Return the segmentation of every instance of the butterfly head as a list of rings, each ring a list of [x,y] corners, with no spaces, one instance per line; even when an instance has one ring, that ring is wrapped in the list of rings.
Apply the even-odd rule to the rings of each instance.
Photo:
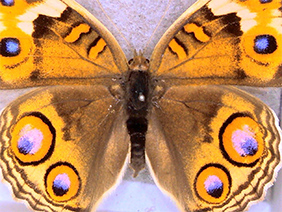
[[[140,50],[138,54],[135,50],[134,52],[134,57],[128,61],[129,69],[132,71],[148,71],[149,67],[149,60],[144,57],[142,52]]]

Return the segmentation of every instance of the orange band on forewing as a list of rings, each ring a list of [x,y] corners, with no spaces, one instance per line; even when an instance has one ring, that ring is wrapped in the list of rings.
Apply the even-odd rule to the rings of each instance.
[[[100,38],[98,42],[90,49],[89,54],[89,58],[95,59],[96,57],[97,59],[98,54],[103,51],[106,46],[106,41],[105,43],[104,39]]]
[[[82,23],[84,24],[81,24],[73,28],[71,32],[64,38],[65,41],[69,43],[72,43],[78,40],[81,35],[81,34],[86,33],[90,31],[90,26],[88,24]]]
[[[178,57],[180,60],[186,58],[186,56],[187,56],[185,51],[182,46],[181,46],[177,43],[175,39],[172,39],[169,44],[169,46],[172,52],[176,53]]]
[[[204,31],[202,27],[200,27],[193,23],[189,24],[188,24],[184,26],[184,30],[188,33],[193,33],[196,39],[201,42],[206,42],[210,40],[210,38]]]

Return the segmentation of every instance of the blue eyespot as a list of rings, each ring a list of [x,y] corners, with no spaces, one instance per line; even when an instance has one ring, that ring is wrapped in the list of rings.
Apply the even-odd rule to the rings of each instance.
[[[15,2],[13,1],[15,0],[1,0],[1,4],[4,6],[13,6]]]
[[[260,1],[262,4],[267,3],[269,3],[273,1],[271,0],[260,0]]]
[[[242,157],[251,156],[255,155],[257,153],[258,149],[258,143],[256,139],[255,139],[252,131],[246,126],[244,129],[245,130],[237,130],[233,132],[232,137],[232,144],[234,148]]]
[[[221,180],[215,175],[209,175],[204,184],[206,190],[208,194],[212,196],[213,197],[217,198],[221,197],[223,190],[223,184]]]
[[[45,181],[46,191],[52,200],[69,203],[68,202],[69,200],[78,195],[81,185],[81,180],[77,171],[72,165],[66,162],[58,162],[58,163],[51,165],[47,170],[45,176]]]
[[[7,57],[11,57],[19,55],[21,50],[20,45],[20,43],[18,39],[14,38],[3,38],[0,42],[0,55]]]
[[[32,148],[33,148],[33,144],[28,138],[24,138],[22,137],[18,143],[18,146],[19,152],[25,155],[26,155],[31,152]]]
[[[251,156],[255,155],[255,154],[258,150],[258,145],[257,141],[253,138],[249,138],[247,139],[246,140],[246,141],[241,143],[241,149],[243,152],[244,153],[240,156],[247,156],[247,155]]]
[[[29,129],[29,125],[27,125],[21,132],[24,134],[19,138],[17,146],[20,153],[24,154],[25,155],[29,154],[33,155],[37,153],[41,147],[42,145],[43,135],[41,131],[37,129]]]
[[[53,182],[53,184],[52,188],[54,192],[56,195],[57,196],[62,196],[67,193],[70,187],[71,182],[70,181],[69,176],[65,173],[61,173],[63,174],[58,174],[55,178]]]
[[[277,43],[275,38],[271,35],[265,34],[266,35],[262,35],[256,36],[256,37],[254,41],[254,47],[253,47],[255,52],[259,54],[270,54],[274,52],[277,48]]]

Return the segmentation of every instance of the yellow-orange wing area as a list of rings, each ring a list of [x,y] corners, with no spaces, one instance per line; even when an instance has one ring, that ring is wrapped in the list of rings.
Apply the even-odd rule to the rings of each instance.
[[[64,84],[87,84],[101,80],[106,84],[105,79],[110,79],[114,76],[119,74],[127,69],[126,58],[117,42],[105,27],[83,8],[73,1],[50,0],[32,1],[16,0],[10,4],[6,2],[0,4],[0,88],[28,87],[41,85]]]
[[[276,0],[270,1],[248,0],[250,1],[210,0],[201,0],[196,3],[185,12],[166,33],[157,45],[151,58],[151,71],[159,77],[175,84],[228,84],[262,86],[281,86],[282,82],[282,22],[281,1]]]

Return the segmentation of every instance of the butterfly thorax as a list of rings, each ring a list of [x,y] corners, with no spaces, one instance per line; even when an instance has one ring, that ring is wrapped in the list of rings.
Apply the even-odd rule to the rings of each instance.
[[[146,116],[148,108],[148,102],[150,87],[150,79],[149,81],[150,76],[148,70],[148,61],[142,56],[136,56],[131,60],[129,62],[129,71],[125,85],[127,100],[127,113],[131,116],[137,117],[141,116]]]
[[[148,126],[147,116],[148,112],[148,108],[150,100],[151,85],[150,74],[148,71],[149,64],[147,59],[142,56],[136,56],[131,60],[129,62],[129,72],[126,81],[125,85],[126,101],[126,110],[128,115],[127,126],[128,132],[130,136],[131,146],[131,156],[130,165],[134,171],[134,176],[137,176],[138,172],[144,168],[145,162],[145,138]]]

